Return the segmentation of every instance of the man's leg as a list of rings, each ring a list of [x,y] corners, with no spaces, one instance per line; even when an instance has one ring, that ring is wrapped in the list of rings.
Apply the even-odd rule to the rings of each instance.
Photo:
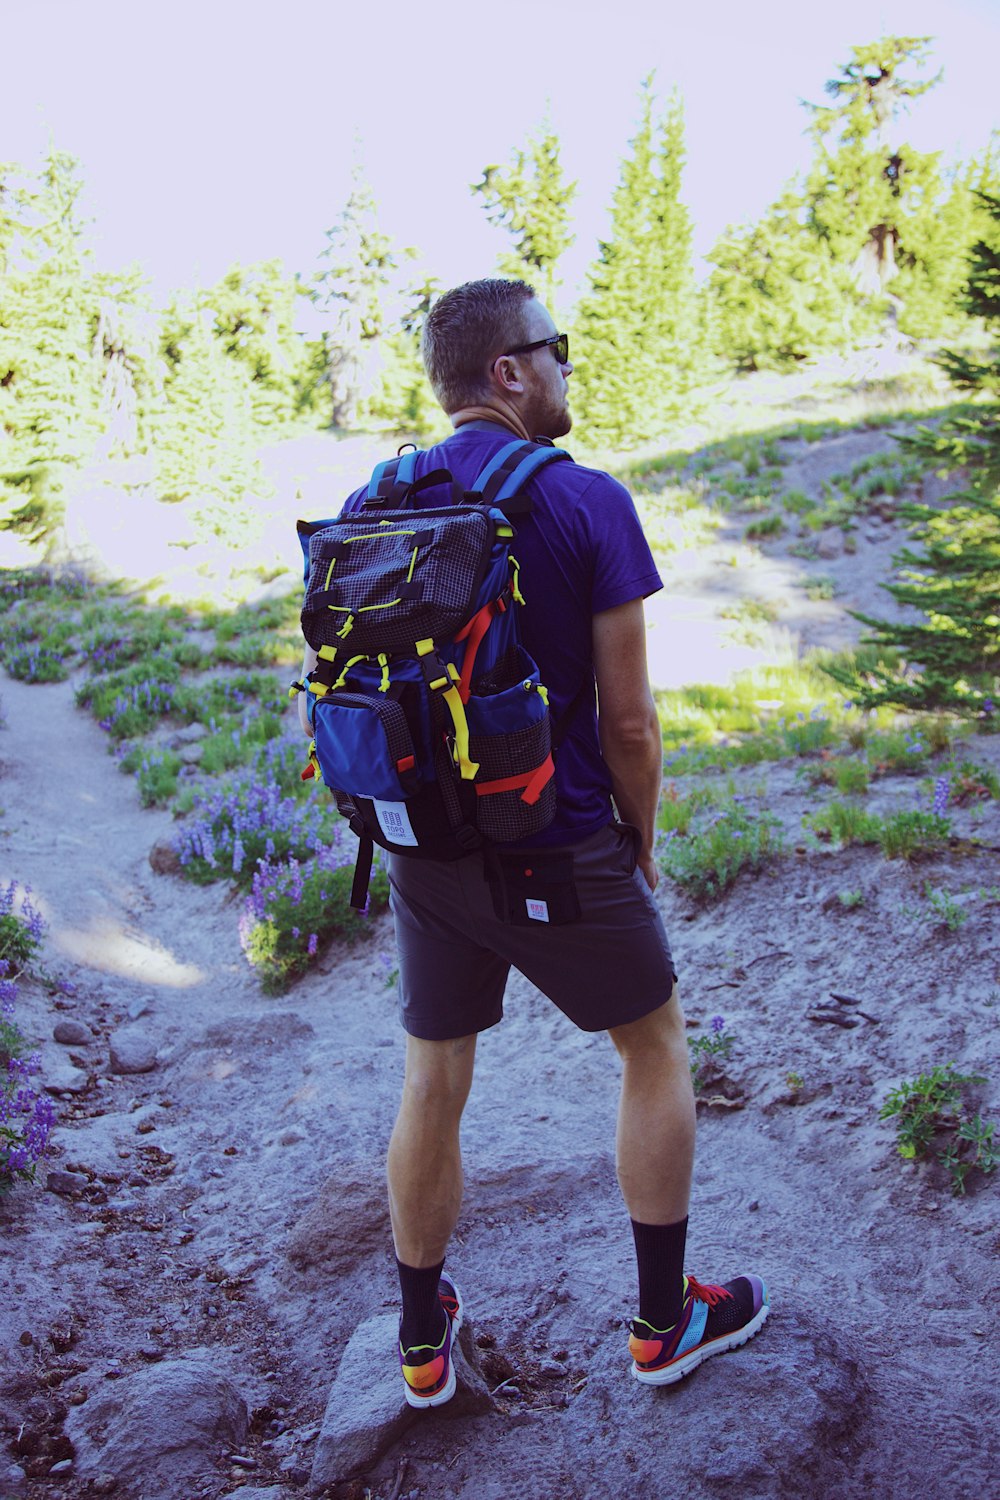
[[[688,1205],[693,1164],[695,1136],[695,1108],[683,1014],[675,987],[669,1002],[636,1021],[614,1029],[609,1033],[622,1059],[623,1072],[616,1145],[618,1179],[632,1222],[639,1278],[639,1316],[652,1327],[665,1330],[676,1325],[681,1317]]]
[[[695,1143],[695,1107],[683,1013],[675,985],[670,1001],[636,1021],[613,1029],[609,1033],[624,1063],[617,1133],[617,1175],[624,1199],[632,1220],[652,1224],[672,1223],[687,1216]]]
[[[659,1385],[679,1380],[712,1354],[735,1348],[756,1333],[768,1316],[767,1288],[759,1276],[742,1275],[722,1285],[702,1284],[684,1274],[687,1213],[694,1154],[695,1110],[683,1016],[676,991],[668,1003],[645,1017],[609,1032],[624,1062],[617,1140],[618,1179],[632,1220],[639,1275],[640,1315],[631,1322],[629,1344],[635,1376],[643,1383]]]
[[[463,1182],[459,1137],[460,1122],[473,1078],[476,1035],[445,1041],[430,1041],[408,1036],[405,1078],[401,1105],[388,1150],[388,1179],[391,1220],[397,1258],[407,1266],[426,1268],[442,1262],[460,1210]]]

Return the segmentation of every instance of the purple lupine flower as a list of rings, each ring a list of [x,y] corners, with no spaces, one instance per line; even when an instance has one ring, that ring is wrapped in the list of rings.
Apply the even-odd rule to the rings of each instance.
[[[950,780],[946,775],[936,779],[934,790],[933,813],[940,816],[944,815],[948,803],[950,792]]]
[[[315,957],[318,946],[318,935],[314,932],[309,935],[307,947],[307,952],[309,957]]]
[[[723,1015],[717,1015],[711,1018],[711,1030],[717,1035],[721,1033],[725,1027],[725,1021]]]

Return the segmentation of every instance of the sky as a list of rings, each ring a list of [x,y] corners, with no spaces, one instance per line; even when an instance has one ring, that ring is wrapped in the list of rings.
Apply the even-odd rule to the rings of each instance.
[[[109,269],[139,262],[158,300],[177,288],[213,282],[232,264],[279,257],[289,270],[310,275],[348,195],[355,152],[360,149],[384,229],[398,245],[418,248],[420,266],[449,284],[490,273],[506,241],[468,189],[487,163],[504,163],[548,115],[560,137],[566,177],[580,183],[574,209],[577,240],[563,262],[567,298],[582,280],[602,235],[622,156],[636,124],[641,80],[655,68],[658,96],[678,87],[685,105],[687,157],[683,194],[694,218],[696,254],[704,255],[727,224],[756,218],[810,155],[802,98],[822,102],[824,83],[857,45],[886,34],[931,35],[944,82],[916,104],[905,134],[918,149],[942,149],[947,160],[981,150],[1000,121],[995,78],[1000,46],[1000,6],[993,0],[841,0],[829,7],[798,0],[683,0],[508,0],[479,7],[464,0],[294,0],[285,8],[258,0],[29,0],[0,0],[3,76],[0,159],[36,168],[50,142],[79,158],[85,183],[84,207],[99,264]]]

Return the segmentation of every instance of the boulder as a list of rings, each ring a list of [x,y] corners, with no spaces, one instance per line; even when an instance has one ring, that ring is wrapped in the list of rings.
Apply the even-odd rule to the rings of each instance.
[[[58,1021],[53,1029],[53,1037],[56,1042],[68,1046],[77,1046],[86,1045],[94,1040],[91,1029],[80,1021],[70,1018],[66,1018]]]
[[[397,1359],[398,1317],[392,1312],[371,1318],[360,1325],[344,1349],[323,1418],[310,1477],[310,1492],[317,1495],[338,1481],[367,1471],[398,1441],[412,1421],[428,1415],[407,1406]],[[433,1411],[445,1418],[479,1415],[496,1409],[481,1371],[470,1324],[466,1321],[452,1353],[458,1388],[452,1400]]]
[[[156,1048],[150,1040],[142,1035],[120,1031],[115,1033],[109,1038],[110,1060],[111,1072],[118,1074],[139,1074],[151,1071],[156,1067]]]
[[[74,1447],[77,1476],[84,1481],[113,1474],[121,1492],[132,1500],[189,1500],[206,1481],[214,1480],[221,1450],[238,1451],[248,1431],[247,1406],[235,1386],[208,1350],[194,1350],[185,1356],[138,1369],[105,1392],[93,1392],[86,1404],[71,1409],[64,1428]]]
[[[149,854],[149,863],[155,874],[178,874],[182,868],[179,854],[170,842],[166,840],[161,840],[154,844]]]

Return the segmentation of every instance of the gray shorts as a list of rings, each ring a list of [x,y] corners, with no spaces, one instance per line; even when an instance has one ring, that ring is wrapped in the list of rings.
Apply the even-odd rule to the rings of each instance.
[[[500,877],[481,852],[448,863],[390,855],[389,876],[399,962],[400,1017],[407,1032],[425,1040],[447,1040],[483,1031],[502,1020],[504,989],[513,965],[585,1032],[604,1030],[639,1019],[669,1000],[677,977],[662,919],[636,861],[634,830],[614,823],[578,843],[557,851],[519,851],[504,862],[518,866]]]

